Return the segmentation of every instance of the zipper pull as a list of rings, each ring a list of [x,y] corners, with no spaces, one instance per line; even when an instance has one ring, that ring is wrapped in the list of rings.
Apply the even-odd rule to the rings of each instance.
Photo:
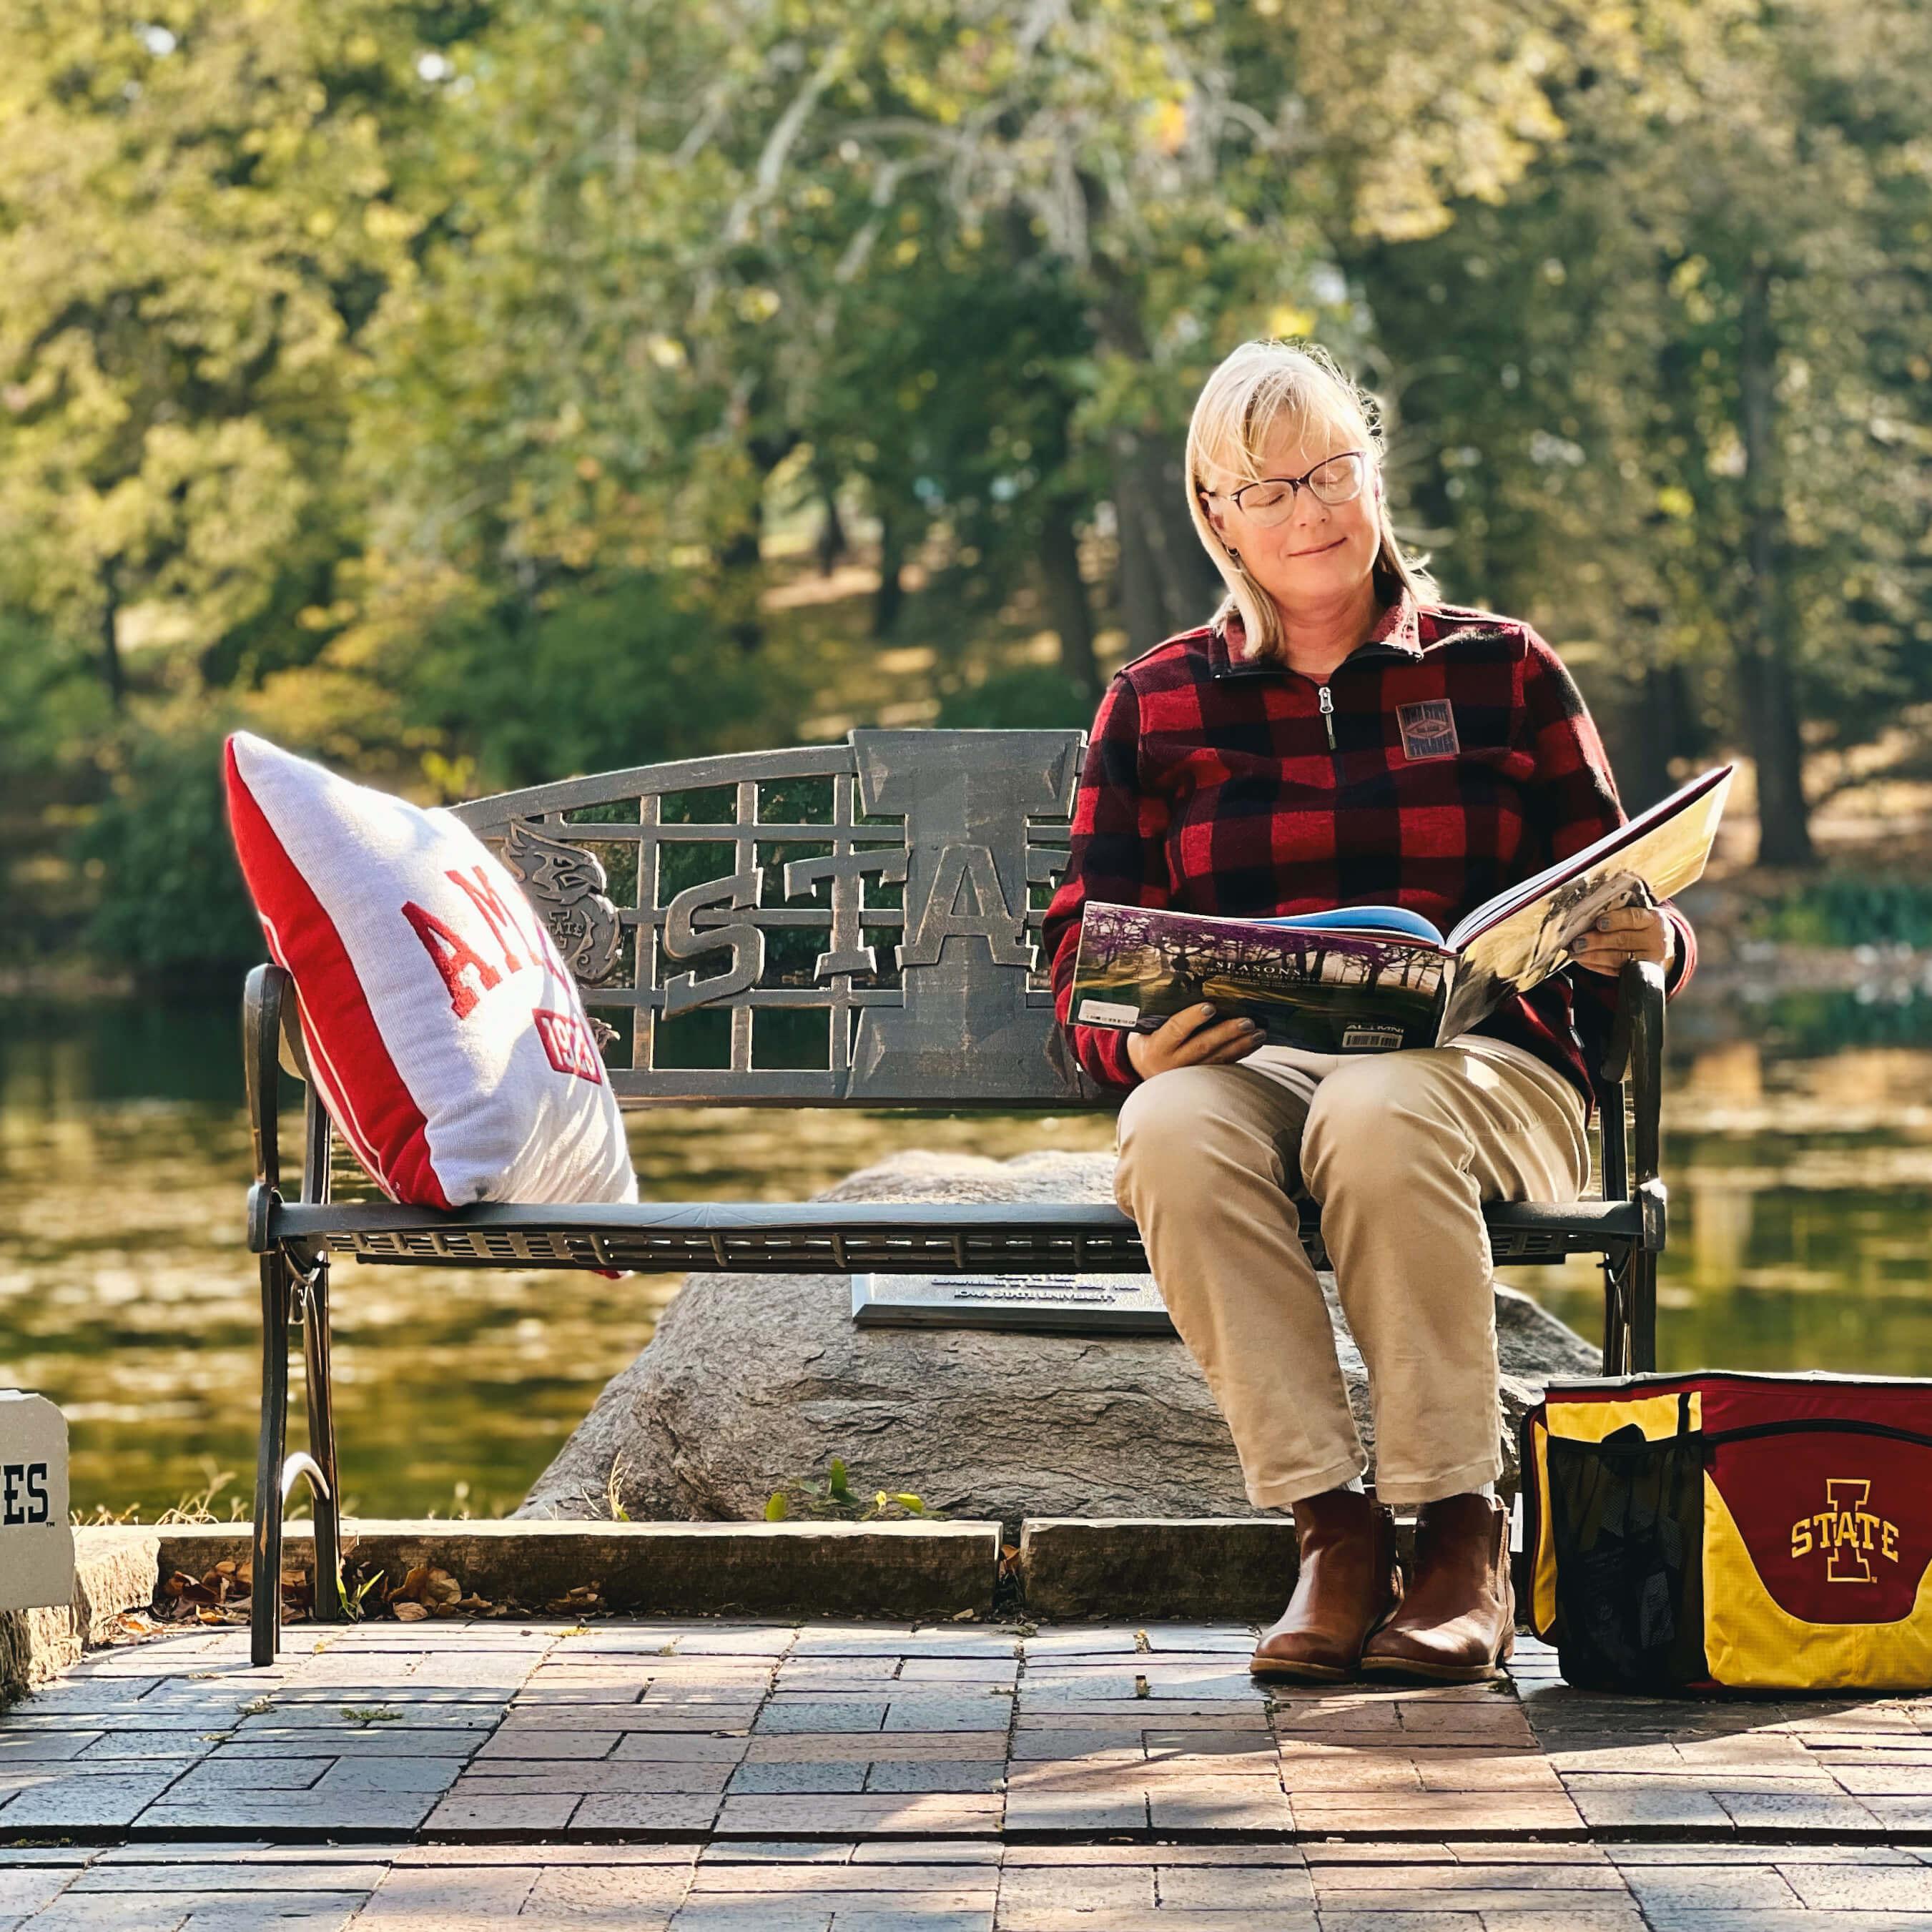
[[[1318,688],[1318,705],[1323,722],[1328,747],[1332,752],[1336,748],[1336,740],[1334,722],[1334,704],[1330,687],[1325,683]]]

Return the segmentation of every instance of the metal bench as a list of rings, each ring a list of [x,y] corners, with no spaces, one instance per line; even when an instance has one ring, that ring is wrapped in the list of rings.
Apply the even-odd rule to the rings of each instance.
[[[598,1022],[614,1089],[627,1108],[696,1105],[1064,1109],[1112,1100],[1071,1064],[1055,1024],[1036,930],[1061,868],[1085,735],[1078,731],[859,730],[842,745],[716,757],[569,780],[464,805],[457,814],[500,854],[546,921]],[[248,976],[243,1029],[256,1175],[247,1210],[249,1248],[261,1258],[262,1396],[254,1525],[253,1660],[272,1662],[278,1643],[284,1508],[298,1480],[313,1492],[316,1618],[340,1620],[338,1490],[330,1379],[329,1271],[332,1259],[475,1268],[1006,1274],[1145,1272],[1133,1222],[1112,1204],[972,1205],[647,1202],[632,1208],[482,1205],[451,1213],[330,1198],[330,1124],[309,1084],[298,1192],[285,1195],[278,1130],[281,1072],[307,1072],[286,974],[264,965]],[[1548,1265],[1579,1252],[1603,1257],[1606,1373],[1653,1367],[1655,1269],[1665,1236],[1665,1189],[1658,1177],[1664,984],[1657,968],[1625,968],[1615,1031],[1601,1071],[1603,1198],[1566,1205],[1497,1204],[1486,1211],[1498,1263]],[[290,1329],[301,1333],[309,1449],[286,1454]],[[1316,1228],[1304,1238],[1317,1266],[1326,1262]]]

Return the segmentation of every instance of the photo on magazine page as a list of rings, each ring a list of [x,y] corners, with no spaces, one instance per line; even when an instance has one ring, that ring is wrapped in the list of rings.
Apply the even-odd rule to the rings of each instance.
[[[1070,1007],[1075,1022],[1149,1032],[1189,1005],[1208,1000],[1223,1017],[1249,1016],[1265,1028],[1265,1043],[1330,1053],[1375,1052],[1434,1043],[1449,956],[1420,943],[1380,940],[1357,934],[1183,914],[1160,910],[1094,903],[1084,914]]]

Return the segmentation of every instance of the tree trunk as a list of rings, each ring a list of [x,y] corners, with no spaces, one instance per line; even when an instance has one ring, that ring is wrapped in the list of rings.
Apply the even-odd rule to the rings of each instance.
[[[872,634],[875,640],[885,640],[894,634],[904,604],[904,596],[899,576],[906,555],[905,532],[898,520],[889,513],[880,518],[880,583],[874,599]]]
[[[1102,682],[1094,647],[1094,624],[1085,584],[1082,576],[1072,502],[1064,498],[1052,500],[1046,508],[1040,532],[1040,562],[1043,576],[1046,613],[1059,638],[1060,665],[1086,700],[1097,704]]]
[[[1674,788],[1670,762],[1684,750],[1690,702],[1682,667],[1675,663],[1648,664],[1625,708],[1628,717],[1624,737],[1630,754],[1625,766],[1630,778],[1624,804],[1633,814],[1660,801]]]
[[[1194,528],[1189,509],[1184,439],[1150,421],[1116,427],[1109,437],[1114,472],[1112,492],[1119,542],[1118,596],[1131,651],[1136,653],[1205,620],[1223,592],[1222,581]],[[1093,266],[1100,291],[1090,310],[1092,326],[1104,347],[1151,371],[1154,360],[1138,308],[1138,292],[1117,265],[1097,256]],[[1090,205],[1098,199],[1098,188],[1083,180]]]
[[[742,575],[746,594],[741,608],[727,622],[727,632],[746,654],[758,650],[764,640],[760,598],[762,590],[762,539],[765,517],[764,488],[771,474],[801,440],[796,430],[784,430],[748,436],[745,448],[758,473],[759,485],[749,504],[746,522],[731,535],[719,550],[719,560],[728,582],[734,576]]]
[[[816,557],[821,575],[830,576],[838,562],[849,554],[850,544],[837,502],[838,477],[828,470],[820,469],[818,472],[818,488],[824,515],[816,544]]]
[[[1184,451],[1178,440],[1152,430],[1116,433],[1113,500],[1118,532],[1120,602],[1132,652],[1137,652],[1206,620],[1223,592],[1222,581],[1198,539],[1186,508]]]
[[[1774,388],[1778,350],[1770,308],[1769,268],[1760,262],[1747,272],[1741,312],[1739,395],[1747,520],[1748,608],[1738,634],[1736,658],[1745,735],[1756,765],[1760,833],[1757,862],[1767,866],[1807,866],[1816,863],[1803,787],[1803,747],[1795,680],[1786,525],[1777,457]]]
[[[110,560],[103,562],[99,572],[102,594],[99,630],[103,676],[112,708],[117,714],[124,709],[126,694],[124,668],[118,638],[118,621],[120,603],[116,560]]]
[[[751,524],[734,534],[720,551],[720,561],[728,594],[739,586],[733,581],[742,576],[749,578],[748,595],[727,623],[727,632],[742,652],[748,654],[758,651],[764,640],[758,596],[763,509],[761,498],[753,503]]]

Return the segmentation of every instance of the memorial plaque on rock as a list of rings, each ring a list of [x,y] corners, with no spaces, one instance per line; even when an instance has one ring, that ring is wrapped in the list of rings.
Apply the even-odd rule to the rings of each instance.
[[[0,1611],[70,1604],[74,1589],[74,1544],[70,1519],[67,1426],[59,1409],[43,1396],[20,1390],[0,1390]]]
[[[856,1325],[947,1327],[1117,1334],[1173,1335],[1172,1323],[1150,1274],[959,1274],[938,1276],[864,1274],[853,1276],[852,1318]]]

